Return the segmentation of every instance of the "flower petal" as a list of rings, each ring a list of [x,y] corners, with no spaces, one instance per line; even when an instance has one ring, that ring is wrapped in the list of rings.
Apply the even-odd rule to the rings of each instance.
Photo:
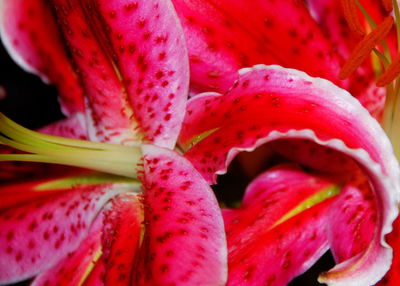
[[[96,0],[96,7],[105,25],[110,29],[106,30],[113,51],[115,63],[121,73],[124,81],[129,103],[131,104],[135,117],[146,134],[147,139],[159,146],[173,148],[180,130],[184,115],[189,81],[189,63],[184,35],[178,18],[170,1],[149,0],[143,1],[123,1],[119,0],[107,1]]]
[[[12,57],[19,65],[27,71],[37,74],[46,82],[54,83],[60,91],[60,98],[63,111],[66,115],[84,111],[83,91],[71,64],[62,41],[49,5],[43,0],[5,0],[0,2],[0,31],[1,39]]]
[[[77,112],[72,115],[66,119],[61,120],[51,124],[37,130],[42,133],[58,136],[70,138],[84,140],[88,140],[87,135],[88,137],[84,113]]]
[[[325,217],[329,210],[334,196],[339,192],[339,187],[334,185],[329,181],[320,177],[309,175],[295,165],[282,165],[259,175],[247,188],[242,204],[239,209],[224,210],[224,215],[227,235],[229,254],[229,278],[228,285],[287,285],[289,281],[306,270],[319,259],[328,248]]]
[[[65,37],[83,81],[88,98],[87,107],[89,111],[88,121],[91,140],[128,144],[132,141],[143,139],[161,146],[172,148],[176,141],[184,115],[181,111],[185,108],[188,85],[188,62],[184,38],[172,4],[167,1],[141,1],[137,2],[115,1],[82,1],[52,0],[64,33]]]
[[[330,245],[335,261],[339,263],[365,251],[368,247],[372,247],[371,242],[378,241],[374,238],[375,226],[378,221],[378,215],[374,200],[374,195],[367,179],[359,168],[355,168],[352,172],[352,178],[346,184],[342,190],[340,197],[333,204],[329,218],[326,222],[332,226],[328,231]]]
[[[0,214],[0,239],[1,243],[0,270],[0,283],[11,283],[24,280],[33,276],[54,265],[69,253],[75,250],[87,235],[89,227],[102,206],[112,197],[119,193],[128,191],[129,185],[106,185],[77,186],[72,190],[52,195],[25,203],[18,206],[4,210]]]
[[[0,180],[2,185],[7,184],[5,183],[12,182],[21,181],[25,179],[29,179],[36,178],[41,174],[45,173],[49,171],[49,165],[37,163],[23,163],[11,161],[7,162],[2,162],[0,170]],[[10,147],[4,145],[0,145],[0,154],[14,154],[18,152],[14,149]]]
[[[399,270],[400,262],[400,249],[399,245],[400,241],[399,236],[400,236],[399,232],[400,228],[400,218],[398,217],[395,221],[393,226],[394,228],[393,232],[392,232],[387,236],[388,242],[393,248],[394,250],[394,255],[391,269],[386,273],[385,277],[376,284],[376,286],[396,286],[400,280],[400,274]]]
[[[208,94],[194,98],[189,102],[188,110],[180,140],[183,145],[189,145],[198,136],[212,130],[211,134],[190,148],[186,156],[210,183],[216,175],[225,173],[228,165],[239,151],[251,151],[262,144],[279,139],[298,138],[307,139],[347,154],[364,167],[374,190],[375,202],[381,216],[375,227],[378,233],[374,241],[374,247],[350,263],[341,264],[320,280],[331,285],[349,285],[358,279],[357,283],[368,284],[376,282],[389,269],[391,250],[384,241],[384,235],[391,231],[391,224],[398,212],[396,203],[399,193],[399,168],[388,139],[378,124],[358,102],[346,92],[326,80],[312,78],[301,72],[274,66],[257,66],[252,69],[241,70],[240,79],[230,91],[223,96]],[[367,260],[375,258],[375,264]]]
[[[105,264],[104,285],[131,285],[131,275],[134,265],[134,259],[137,254],[140,242],[141,232],[141,224],[143,220],[142,208],[136,196],[131,194],[124,194],[113,199],[111,206],[105,213],[104,225],[102,242],[103,250],[103,257]]]
[[[102,253],[101,251],[102,217],[100,214],[93,223],[87,236],[80,244],[77,250],[68,254],[65,258],[54,266],[38,275],[31,284],[33,286],[44,286],[48,285],[69,286],[76,286],[81,285],[88,275],[92,270]]]
[[[343,183],[344,186],[339,197],[332,204],[330,211],[326,218],[327,232],[330,248],[337,263],[341,262],[365,251],[374,239],[375,227],[378,220],[377,208],[374,199],[374,194],[366,177],[355,162],[347,156],[338,151],[326,148],[309,141],[301,140],[283,140],[272,142],[269,146],[283,156],[308,168],[332,175]]]
[[[139,269],[143,269],[143,273],[137,273],[141,285],[155,284],[160,285],[178,284],[183,285],[223,285],[227,278],[226,244],[224,228],[222,217],[217,201],[208,185],[187,160],[172,151],[146,145],[143,147],[144,157],[144,173],[143,182],[145,189],[144,198],[145,220],[146,230],[143,242],[143,256],[141,257]]]
[[[2,184],[0,188],[0,195],[2,199],[0,201],[0,209],[8,208],[37,199],[45,197],[56,193],[65,191],[67,189],[63,186],[57,188],[57,182],[61,182],[62,180],[77,179],[80,175],[85,177],[88,175],[88,171],[84,171],[72,168],[57,167],[52,169],[40,168],[40,171],[45,172],[47,176],[43,179],[43,174],[36,174],[34,179],[23,178],[25,179],[17,182],[10,182],[6,184]],[[55,183],[54,187],[46,187],[46,185],[50,185]],[[22,165],[28,165],[27,163]]]
[[[333,54],[330,44],[303,4],[298,1],[273,1],[251,0],[247,1],[181,0],[172,0],[183,25],[188,44],[191,67],[191,81],[192,87],[196,92],[214,90],[225,93],[237,77],[237,69],[258,64],[278,64],[288,67],[303,69],[310,74],[336,80],[339,67],[338,60]]]
[[[115,143],[119,143],[125,140],[133,140],[138,139],[140,133],[134,129],[138,127],[135,120],[131,118],[133,112],[127,102],[124,88],[107,53],[107,45],[102,46],[98,39],[98,32],[101,32],[100,27],[96,26],[99,19],[93,15],[93,11],[90,4],[75,0],[71,1],[63,0],[53,0],[49,2],[54,6],[58,22],[61,23],[61,26],[65,40],[75,63],[78,69],[78,75],[82,80],[87,98],[86,104],[88,125],[91,140],[98,141],[105,141]]]
[[[100,257],[96,262],[95,266],[94,267],[90,273],[88,277],[87,277],[82,285],[85,286],[104,286],[103,278],[105,274],[106,270],[105,269],[105,265],[103,257]]]

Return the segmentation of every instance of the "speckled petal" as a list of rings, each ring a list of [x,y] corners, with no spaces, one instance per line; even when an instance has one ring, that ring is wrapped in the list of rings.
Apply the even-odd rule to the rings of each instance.
[[[167,285],[171,284],[180,285],[224,285],[227,278],[227,258],[226,241],[222,215],[215,197],[207,183],[186,159],[173,151],[152,146],[147,145],[143,146],[144,159],[144,175],[142,180],[145,189],[143,204],[144,204],[146,229],[143,241],[143,250],[137,275],[139,281],[138,285]]]
[[[229,256],[229,276],[228,285],[287,285],[293,278],[307,270],[328,248],[327,226],[325,218],[339,189],[330,181],[314,175],[309,175],[296,165],[281,165],[261,174],[248,186],[241,206],[236,209],[228,209],[223,211],[227,235]],[[311,202],[310,198],[319,196],[320,200]],[[331,187],[337,191],[330,194]]]
[[[2,255],[0,257],[0,284],[13,283],[27,279],[53,266],[68,254],[76,249],[85,238],[92,223],[99,211],[108,200],[119,193],[128,191],[129,186],[104,184],[105,185],[81,185],[72,189],[50,195],[44,198],[36,199],[2,211],[0,215],[0,242]]]
[[[372,247],[353,259],[342,263],[319,279],[330,285],[350,285],[354,282],[368,284],[376,282],[389,268],[392,251],[384,241],[384,236],[391,231],[391,224],[397,214],[397,202],[399,195],[399,168],[388,139],[379,125],[359,103],[358,101],[345,91],[325,80],[311,77],[301,72],[276,66],[257,66],[253,68],[242,70],[240,79],[228,93],[223,96],[214,94],[205,94],[191,99],[180,140],[181,144],[189,147],[186,156],[210,183],[216,175],[225,173],[228,165],[239,152],[250,151],[263,144],[280,139],[306,139],[348,155],[365,168],[365,172],[373,187],[374,198],[380,217],[375,226],[377,233]],[[204,135],[204,139],[196,144],[196,137]],[[195,145],[190,148],[191,142]]]

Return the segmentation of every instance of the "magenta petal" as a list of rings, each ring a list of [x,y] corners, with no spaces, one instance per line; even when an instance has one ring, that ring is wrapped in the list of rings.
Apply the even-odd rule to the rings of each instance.
[[[223,285],[227,278],[226,244],[224,228],[221,212],[216,199],[211,189],[206,182],[187,160],[172,151],[147,145],[143,147],[144,157],[144,170],[143,183],[145,188],[144,199],[145,220],[146,230],[143,242],[143,256],[140,262],[144,273],[140,273],[140,285]]]
[[[60,187],[43,188],[44,186],[63,180],[72,178],[78,176],[90,174],[87,170],[76,169],[67,167],[56,167],[51,169],[45,168],[46,164],[43,168],[39,168],[39,172],[45,172],[47,176],[44,178],[40,178],[44,174],[34,174],[33,178],[23,178],[22,180],[15,182],[15,180],[0,185],[0,210],[16,206],[30,201],[44,198],[49,195],[53,195],[58,193],[67,191],[69,188]],[[12,171],[18,171],[17,169]]]
[[[75,0],[71,1],[63,0],[52,0],[51,2],[54,6],[57,17],[62,29],[64,36],[79,72],[80,77],[84,86],[87,99],[86,107],[87,111],[89,130],[91,139],[97,141],[105,141],[115,143],[121,143],[137,139],[139,135],[134,121],[131,117],[132,111],[127,103],[124,88],[106,51],[107,45],[103,46],[98,41],[98,31],[102,31],[97,26],[96,18],[90,4]]]
[[[374,199],[374,195],[367,179],[355,162],[347,156],[339,152],[316,144],[310,141],[300,140],[287,140],[273,142],[267,146],[277,151],[284,156],[309,168],[331,174],[343,182],[344,186],[338,199],[333,203],[330,211],[325,223],[333,226],[326,229],[331,250],[335,259],[339,263],[350,258],[357,254],[366,250],[373,238],[375,226],[379,221]]]
[[[237,69],[258,64],[278,64],[283,66],[301,69],[314,76],[318,76],[333,80],[337,79],[337,73],[339,69],[339,63],[333,52],[329,42],[302,2],[294,1],[274,1],[252,0],[247,1],[217,0],[173,0],[186,34],[190,59],[192,88],[197,91],[205,91],[216,90],[220,92],[225,92],[237,77]]]
[[[351,179],[346,184],[342,190],[339,198],[334,203],[329,217],[326,222],[334,227],[328,228],[328,234],[332,253],[335,259],[338,263],[346,260],[360,253],[365,251],[368,247],[372,247],[371,242],[374,238],[375,225],[379,222],[374,199],[374,195],[367,179],[358,168],[353,170]]]
[[[124,187],[111,187],[111,185],[77,186],[73,190],[52,195],[11,208],[2,211],[0,215],[0,242],[1,247],[0,266],[0,283],[11,283],[23,280],[31,277],[54,265],[69,253],[75,250],[86,236],[92,222],[103,205],[114,195],[126,191]]]
[[[193,98],[188,105],[188,110],[180,140],[183,145],[189,145],[194,141],[194,145],[185,155],[210,183],[216,175],[226,173],[227,166],[239,151],[251,151],[262,144],[279,139],[300,138],[310,140],[348,155],[363,166],[373,187],[374,199],[381,217],[375,226],[376,234],[373,243],[374,247],[348,263],[340,264],[320,280],[335,285],[351,285],[352,281],[365,284],[373,283],[388,270],[390,264],[391,250],[384,242],[384,236],[391,231],[391,224],[398,212],[396,202],[399,192],[399,168],[388,139],[379,125],[359,103],[348,93],[323,79],[312,78],[301,72],[274,66],[257,66],[251,69],[242,69],[240,79],[228,93],[223,96],[208,94]],[[205,138],[196,144],[196,137],[206,134],[210,132]],[[368,260],[373,259],[374,263]]]
[[[229,253],[229,278],[228,285],[285,285],[295,277],[308,269],[328,248],[325,217],[329,210],[332,202],[329,198],[303,210],[291,218],[283,219],[292,211],[305,200],[332,186],[332,183],[321,178],[305,174],[301,169],[292,165],[288,165],[275,168],[260,175],[247,188],[241,208],[224,211]]]
[[[307,167],[319,172],[330,174],[334,174],[338,176],[349,176],[353,173],[355,169],[358,169],[357,165],[353,160],[343,153],[339,151],[331,149],[308,140],[297,139],[289,139],[287,140],[282,140],[271,142],[268,146],[270,150],[277,153],[291,161]]]
[[[143,220],[142,207],[136,195],[128,194],[124,194],[113,199],[110,207],[105,211],[103,235],[102,239],[104,266],[106,270],[103,279],[105,285],[120,286],[127,285],[132,285],[131,278],[131,274],[134,267],[134,262],[140,242],[141,234],[141,224]]]
[[[375,285],[378,286],[397,286],[399,281],[400,281],[400,244],[399,246],[400,240],[400,217],[398,217],[395,221],[393,225],[393,230],[387,237],[388,242],[394,250],[394,255],[392,264],[391,269],[387,272],[385,276],[381,281]]]
[[[164,147],[172,148],[175,144],[182,123],[188,90],[189,70],[184,36],[172,5],[169,1],[137,2],[115,1],[82,1],[52,0],[66,40],[78,69],[87,94],[88,121],[90,136],[92,140],[126,144],[143,139]]]
[[[35,278],[31,285],[34,286],[45,286],[49,285],[66,286],[75,286],[82,285],[82,282],[86,280],[86,275],[92,270],[101,253],[102,216],[99,216],[94,222],[86,238],[82,241],[77,250],[68,254],[65,258],[54,266],[40,274]]]
[[[87,135],[88,137],[84,114],[78,112],[65,119],[58,121],[37,130],[42,133],[58,136],[76,139],[84,140],[88,140]]]
[[[19,65],[27,71],[36,73],[46,82],[54,83],[60,91],[61,96],[60,100],[64,113],[71,114],[84,111],[83,92],[77,77],[70,62],[60,36],[56,23],[49,6],[44,0],[2,0],[0,3],[0,29],[1,39],[12,57]]]
[[[83,284],[81,285],[86,286],[103,286],[105,285],[103,281],[106,270],[105,269],[105,263],[103,257],[100,257],[100,258],[96,263],[93,269],[85,280]]]
[[[185,38],[178,18],[170,1],[149,0],[143,1],[128,1],[115,0],[111,1],[96,1],[97,9],[108,29],[107,34],[114,54],[114,58],[123,78],[128,96],[128,100],[132,107],[135,118],[139,123],[146,135],[147,139],[159,146],[173,148],[180,130],[184,115],[188,90],[189,72],[189,66]]]

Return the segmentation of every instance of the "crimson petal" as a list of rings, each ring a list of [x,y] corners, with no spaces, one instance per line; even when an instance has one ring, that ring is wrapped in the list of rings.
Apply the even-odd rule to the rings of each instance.
[[[223,93],[229,88],[237,77],[236,73],[238,69],[258,64],[278,64],[283,66],[301,69],[315,76],[319,76],[336,81],[339,68],[339,63],[328,41],[301,1],[269,1],[255,0],[243,1],[221,0],[172,0],[183,25],[188,44],[191,68],[191,86],[196,92],[215,90]]]
[[[391,224],[398,212],[396,202],[399,192],[399,168],[388,139],[379,125],[359,103],[349,94],[326,80],[312,78],[301,72],[274,66],[257,66],[251,69],[242,70],[240,79],[228,93],[223,96],[215,94],[205,94],[191,99],[180,140],[185,147],[194,144],[185,155],[205,177],[209,182],[213,181],[216,175],[225,173],[229,162],[241,151],[251,151],[262,144],[279,139],[307,139],[346,154],[363,166],[373,187],[376,206],[381,216],[374,229],[378,232],[374,242],[374,247],[367,250],[360,256],[346,264],[342,263],[322,277],[321,281],[339,285],[343,283],[347,285],[358,279],[358,283],[373,283],[389,269],[391,250],[384,241],[384,236],[391,231]],[[376,263],[368,261],[372,256]],[[197,143],[199,137],[204,139]]]
[[[101,215],[93,222],[88,235],[81,243],[77,250],[68,254],[64,259],[51,268],[38,275],[31,284],[33,286],[45,286],[49,285],[68,286],[76,286],[81,285],[91,271],[101,255],[101,241],[102,217]]]
[[[222,216],[216,199],[211,189],[206,182],[187,160],[173,151],[152,146],[146,145],[143,147],[144,159],[144,172],[143,183],[145,188],[144,199],[145,220],[146,230],[143,242],[143,251],[138,272],[140,285],[171,285],[223,285],[227,280],[226,242]]]
[[[171,3],[167,1],[139,1],[135,2],[117,1],[80,1],[52,0],[66,40],[83,81],[88,98],[88,123],[91,140],[128,144],[134,140],[144,139],[161,146],[172,148],[176,141],[184,115],[179,111],[185,108],[188,85],[188,62],[184,38],[176,15]]]
[[[111,206],[105,211],[105,215],[102,242],[104,265],[106,270],[104,276],[104,285],[131,285],[131,275],[134,265],[135,257],[140,244],[141,230],[141,224],[143,220],[142,208],[136,195],[128,194],[124,194],[113,199]]]
[[[87,235],[92,222],[103,205],[112,197],[119,193],[127,191],[127,186],[115,186],[104,184],[106,185],[84,185],[78,186],[71,190],[59,193],[25,203],[18,206],[4,210],[0,214],[0,230],[1,252],[3,253],[0,257],[0,283],[11,283],[24,280],[37,274],[54,265],[69,253],[75,250]]]
[[[228,285],[286,285],[289,281],[309,268],[328,248],[327,226],[325,219],[332,203],[332,197],[338,193],[340,187],[333,185],[330,181],[317,176],[309,175],[295,165],[282,165],[260,175],[248,186],[242,204],[238,209],[224,210],[224,216],[227,234],[229,254],[229,278]]]
[[[83,91],[68,57],[50,7],[44,0],[5,0],[0,2],[0,33],[2,41],[12,57],[19,65],[27,71],[37,74],[46,82],[54,83],[60,91],[61,97],[60,97],[62,108],[65,114],[69,115],[78,112],[84,112]]]

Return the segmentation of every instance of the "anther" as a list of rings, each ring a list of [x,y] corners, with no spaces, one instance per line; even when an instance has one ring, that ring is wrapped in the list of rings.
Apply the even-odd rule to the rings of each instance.
[[[357,11],[356,0],[341,0],[342,5],[344,14],[344,16],[351,30],[361,36],[365,36],[365,31],[359,19],[359,17]]]
[[[355,71],[361,64],[370,53],[375,46],[385,39],[385,38],[390,31],[394,23],[394,20],[392,16],[389,16],[384,19],[384,21],[379,25],[360,42],[356,47],[350,57],[344,65],[341,70],[339,75],[340,79],[345,79]]]
[[[399,53],[394,61],[388,66],[383,75],[379,78],[377,82],[377,86],[385,86],[394,80],[399,76],[400,72],[400,53]]]

